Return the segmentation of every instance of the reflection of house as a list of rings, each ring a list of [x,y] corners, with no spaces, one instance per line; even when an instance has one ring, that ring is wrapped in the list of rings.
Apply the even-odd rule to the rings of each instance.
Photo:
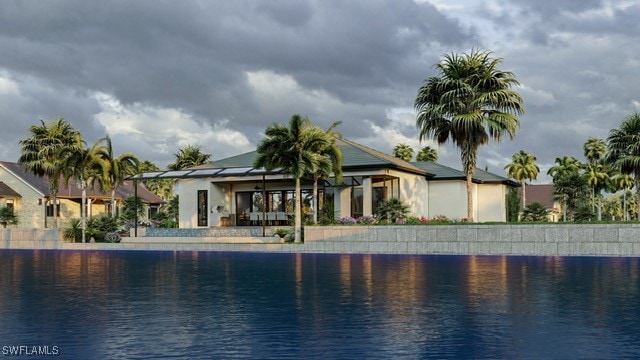
[[[526,202],[525,206],[537,202],[543,205],[546,209],[550,211],[549,216],[549,221],[556,222],[561,218],[562,208],[562,203],[554,199],[554,188],[553,184],[534,184],[526,186]],[[522,197],[522,187],[518,191],[521,199]]]
[[[395,157],[345,139],[336,139],[344,155],[343,168],[344,184],[336,184],[333,178],[320,182],[318,201],[321,208],[323,201],[332,200],[336,216],[350,216],[355,218],[365,215],[373,215],[379,203],[390,197],[399,198],[409,206],[412,215],[430,217],[441,215],[458,219],[466,217],[466,183],[463,173],[434,163],[409,163]],[[264,219],[270,224],[284,224],[293,211],[294,192],[292,178],[277,170],[254,169],[252,165],[257,155],[255,151],[220,160],[188,170],[148,173],[137,175],[138,179],[178,178],[176,190],[180,197],[180,228],[188,228],[227,225],[258,225]],[[505,221],[505,187],[519,185],[507,179],[479,170],[474,181],[475,214],[478,221]],[[314,206],[312,194],[313,183],[310,179],[302,182],[303,213],[310,214]]]
[[[0,206],[11,206],[19,217],[18,227],[27,228],[34,228],[51,227],[53,222],[54,208],[49,188],[48,177],[38,177],[27,171],[20,164],[0,161]],[[80,217],[81,190],[71,180],[67,187],[61,179],[59,186],[57,210],[58,214],[59,227],[63,227],[69,219]],[[111,194],[95,191],[89,188],[87,192],[88,205],[87,210],[89,216],[102,214],[110,211],[110,202]],[[163,200],[143,187],[138,186],[138,195],[148,207],[150,213],[156,210]],[[135,190],[132,182],[128,181],[115,192],[116,205],[128,196],[134,195]]]

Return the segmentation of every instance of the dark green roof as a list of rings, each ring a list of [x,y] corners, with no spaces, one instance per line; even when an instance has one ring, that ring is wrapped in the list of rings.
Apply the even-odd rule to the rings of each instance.
[[[433,177],[429,180],[465,180],[466,176],[464,172],[444,165],[433,162],[414,162],[413,164],[433,175]],[[473,175],[473,182],[478,183],[501,183],[513,186],[520,186],[520,184],[510,179],[481,169],[476,169]]]

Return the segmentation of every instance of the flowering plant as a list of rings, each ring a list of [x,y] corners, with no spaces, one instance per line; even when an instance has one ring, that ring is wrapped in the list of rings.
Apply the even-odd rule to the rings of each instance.
[[[338,223],[341,224],[349,225],[356,224],[357,222],[357,220],[349,216],[343,216],[345,217],[341,217],[335,221]]]

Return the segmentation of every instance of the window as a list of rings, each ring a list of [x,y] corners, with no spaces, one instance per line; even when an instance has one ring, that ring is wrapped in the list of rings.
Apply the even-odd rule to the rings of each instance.
[[[372,190],[372,210],[374,214],[377,214],[377,210],[379,206],[386,198],[386,188],[384,187],[374,187]]]
[[[156,205],[150,205],[148,209],[148,219],[152,219],[157,215],[158,211],[158,206]]]
[[[208,226],[208,190],[197,190],[197,226]]]
[[[46,216],[49,217],[53,217],[54,215],[54,205],[51,203],[47,203],[46,210]],[[56,206],[56,216],[60,217],[60,203],[58,202]]]
[[[12,209],[10,210],[15,211],[15,204],[13,199],[10,199],[6,200],[6,207]]]
[[[351,211],[351,217],[358,218],[363,216],[363,187],[352,187],[352,195],[351,204],[352,208]]]

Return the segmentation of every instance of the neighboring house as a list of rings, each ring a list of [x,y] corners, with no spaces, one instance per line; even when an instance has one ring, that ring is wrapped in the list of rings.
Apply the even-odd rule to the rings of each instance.
[[[554,188],[553,184],[532,184],[526,186],[526,206],[535,202],[542,204],[549,212],[548,220],[552,222],[556,222],[560,220],[562,215],[562,203],[554,199]],[[520,187],[519,192],[520,197],[522,200],[522,190]]]
[[[343,184],[335,184],[335,179],[322,180],[319,185],[318,208],[322,207],[322,202],[328,200],[333,201],[336,218],[343,216],[357,217],[374,214],[379,202],[392,197],[397,198],[408,204],[411,215],[430,217],[441,215],[457,219],[466,218],[466,178],[462,172],[434,163],[410,163],[357,143],[344,139],[336,139],[343,153]],[[136,174],[135,179],[177,178],[176,193],[180,195],[179,216],[179,228],[190,228],[227,225],[243,226],[260,224],[263,218],[273,225],[284,225],[293,212],[294,188],[292,178],[278,170],[255,169],[252,165],[257,157],[257,152],[253,151],[185,170]],[[474,177],[474,212],[478,221],[505,221],[505,195],[508,186],[519,186],[511,180],[479,170]],[[309,179],[302,181],[303,214],[310,215],[315,205],[312,199],[313,182]]]
[[[19,220],[17,227],[26,228],[43,228],[52,227],[54,212],[53,201],[49,189],[48,177],[39,177],[25,170],[23,166],[17,163],[0,161],[0,206],[8,205],[14,208]],[[67,187],[61,179],[57,197],[58,227],[64,227],[70,219],[80,217],[81,211],[81,190],[71,179]],[[94,216],[111,212],[111,194],[102,192],[88,188],[87,193],[87,208],[88,216]],[[146,206],[151,215],[163,203],[162,199],[142,186],[138,186],[138,195]],[[116,206],[127,196],[134,195],[135,189],[132,181],[126,181],[124,185],[117,189],[115,194]]]

